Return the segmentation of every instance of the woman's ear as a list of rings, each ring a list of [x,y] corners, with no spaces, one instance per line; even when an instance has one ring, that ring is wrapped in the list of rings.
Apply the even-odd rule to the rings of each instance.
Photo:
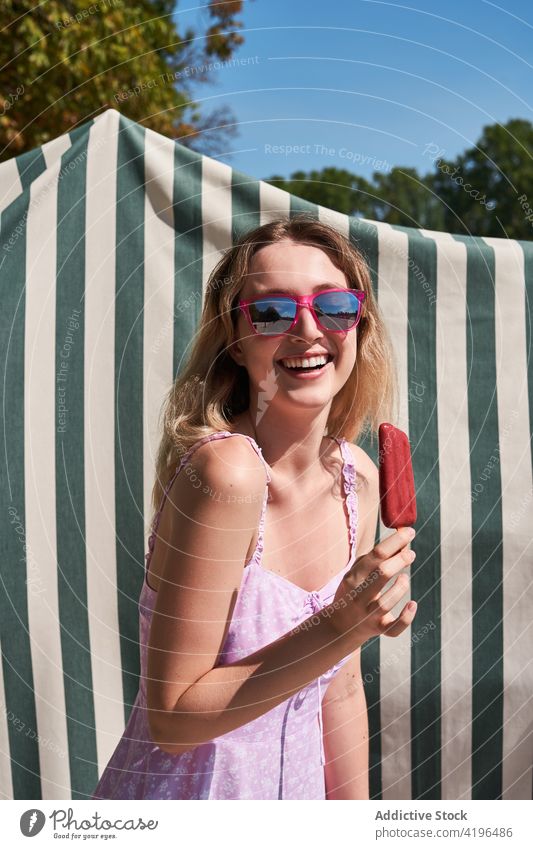
[[[243,354],[241,344],[237,341],[235,341],[229,345],[227,349],[227,352],[238,365],[243,365]]]

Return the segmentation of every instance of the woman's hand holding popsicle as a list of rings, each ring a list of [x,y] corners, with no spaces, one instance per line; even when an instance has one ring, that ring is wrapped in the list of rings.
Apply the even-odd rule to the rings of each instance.
[[[390,612],[409,588],[409,577],[400,570],[414,562],[416,555],[408,546],[415,534],[414,528],[410,527],[417,519],[416,496],[409,441],[405,433],[391,424],[383,422],[379,427],[379,485],[382,522],[388,527],[398,528],[393,534],[378,543],[373,550],[357,559],[352,568],[342,579],[332,604],[331,625],[338,634],[353,633],[357,646],[376,635],[398,636],[410,625],[416,613],[416,602],[407,602],[398,617],[394,617]],[[394,583],[385,593],[379,594],[387,582],[401,571]]]
[[[416,612],[416,603],[407,602],[397,618],[390,612],[409,588],[409,578],[402,570],[414,561],[416,553],[408,547],[414,535],[414,528],[402,527],[385,539],[381,540],[371,551],[357,559],[351,569],[342,578],[330,608],[330,622],[334,631],[340,635],[352,634],[355,646],[360,646],[371,637],[381,635],[398,636],[411,624]],[[397,574],[396,580],[386,592],[382,593],[383,587]]]

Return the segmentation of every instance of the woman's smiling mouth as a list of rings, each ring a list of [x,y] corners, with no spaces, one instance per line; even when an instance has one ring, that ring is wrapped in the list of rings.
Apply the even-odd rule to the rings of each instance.
[[[331,353],[326,355],[322,355],[295,357],[289,357],[280,359],[276,363],[282,370],[293,378],[306,379],[319,377],[330,369],[335,358]]]

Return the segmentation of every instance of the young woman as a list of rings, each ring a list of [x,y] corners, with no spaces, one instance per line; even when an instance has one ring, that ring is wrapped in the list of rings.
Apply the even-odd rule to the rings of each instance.
[[[390,420],[397,393],[390,342],[372,292],[369,270],[360,251],[333,228],[304,215],[275,220],[248,233],[223,256],[208,281],[200,326],[188,361],[168,395],[154,489],[154,516],[140,601],[141,683],[126,729],[92,796],[99,799],[368,799],[368,721],[360,665],[360,646],[373,635],[399,636],[412,622],[417,605],[406,603],[397,619],[390,611],[409,589],[408,577],[402,572],[385,592],[383,587],[415,558],[408,545],[415,531],[402,527],[374,547],[379,500],[377,466],[353,441],[367,425],[374,434],[382,417]]]

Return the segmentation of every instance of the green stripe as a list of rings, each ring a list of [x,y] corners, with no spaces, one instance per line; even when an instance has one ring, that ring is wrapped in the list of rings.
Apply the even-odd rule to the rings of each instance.
[[[374,637],[363,644],[361,652],[361,667],[368,711],[369,735],[369,781],[370,799],[382,800],[382,759],[380,697],[380,637]],[[378,297],[379,240],[377,227],[354,218],[349,218],[349,240],[363,253],[370,268],[374,295]],[[371,438],[371,433],[365,433],[357,440],[357,444],[366,452],[376,465],[378,465],[378,448],[377,437]],[[378,515],[374,537],[374,545],[379,541],[380,524]]]
[[[260,225],[260,182],[237,171],[232,171],[232,244],[235,244],[241,235]]]
[[[26,268],[26,218],[29,201],[29,189],[25,189],[3,212],[1,221],[0,292],[2,307],[0,311],[0,361],[2,365],[2,409],[9,415],[9,424],[4,420],[2,455],[3,472],[0,476],[1,522],[0,545],[1,605],[0,626],[5,697],[5,709],[9,741],[14,799],[42,799],[32,664],[30,648],[27,592],[42,593],[43,585],[38,566],[40,553],[29,551],[30,563],[29,567],[24,547],[26,541],[25,495],[24,418],[25,284]],[[19,224],[22,228],[9,250],[3,248]],[[26,586],[27,574],[30,580],[28,590]]]
[[[143,470],[143,400],[144,248],[144,128],[121,116],[119,126],[117,172],[115,332],[115,489],[118,606],[125,717],[127,723],[139,686],[140,658],[138,640],[138,601],[144,576]]]
[[[57,223],[56,335],[55,340],[56,509],[59,612],[71,783],[73,799],[86,798],[81,789],[98,783],[97,758],[88,615],[84,480],[84,309],[85,271],[86,159],[89,134],[83,126],[84,132],[71,137],[72,145],[62,156],[58,192]],[[60,416],[59,406],[61,401],[69,412]],[[67,167],[76,159],[76,167]]]
[[[440,517],[439,454],[437,405],[436,340],[436,306],[430,295],[437,296],[437,251],[435,242],[411,228],[393,227],[408,234],[408,388],[409,432],[418,507],[416,547],[417,560],[410,569],[411,597],[417,601],[418,609],[412,628],[414,632],[426,625],[435,624],[422,638],[411,643],[411,717],[412,799],[441,799],[441,637],[440,542],[441,538]]]
[[[291,218],[298,213],[305,212],[313,216],[318,220],[319,218],[319,212],[318,205],[309,201],[297,197],[293,195],[290,195],[290,210],[289,214]]]
[[[495,328],[494,250],[479,238],[455,236],[456,240],[465,244],[467,249],[467,361],[472,510],[472,639],[473,686],[472,749],[472,799],[499,799],[502,791],[503,718],[503,605],[502,578],[503,574],[501,492],[496,374]]]
[[[19,174],[23,189],[28,188],[31,184],[42,172],[46,170],[46,162],[41,148],[37,148],[20,155],[15,159],[18,168]]]
[[[378,271],[379,241],[378,228],[374,224],[354,218],[350,218],[349,239],[364,255],[370,270],[373,293],[376,298],[378,297]]]
[[[173,352],[173,376],[181,372],[190,352],[190,344],[196,332],[199,323],[202,307],[203,241],[202,218],[202,156],[176,143],[174,161],[173,208],[175,233],[174,254],[174,329]]]

